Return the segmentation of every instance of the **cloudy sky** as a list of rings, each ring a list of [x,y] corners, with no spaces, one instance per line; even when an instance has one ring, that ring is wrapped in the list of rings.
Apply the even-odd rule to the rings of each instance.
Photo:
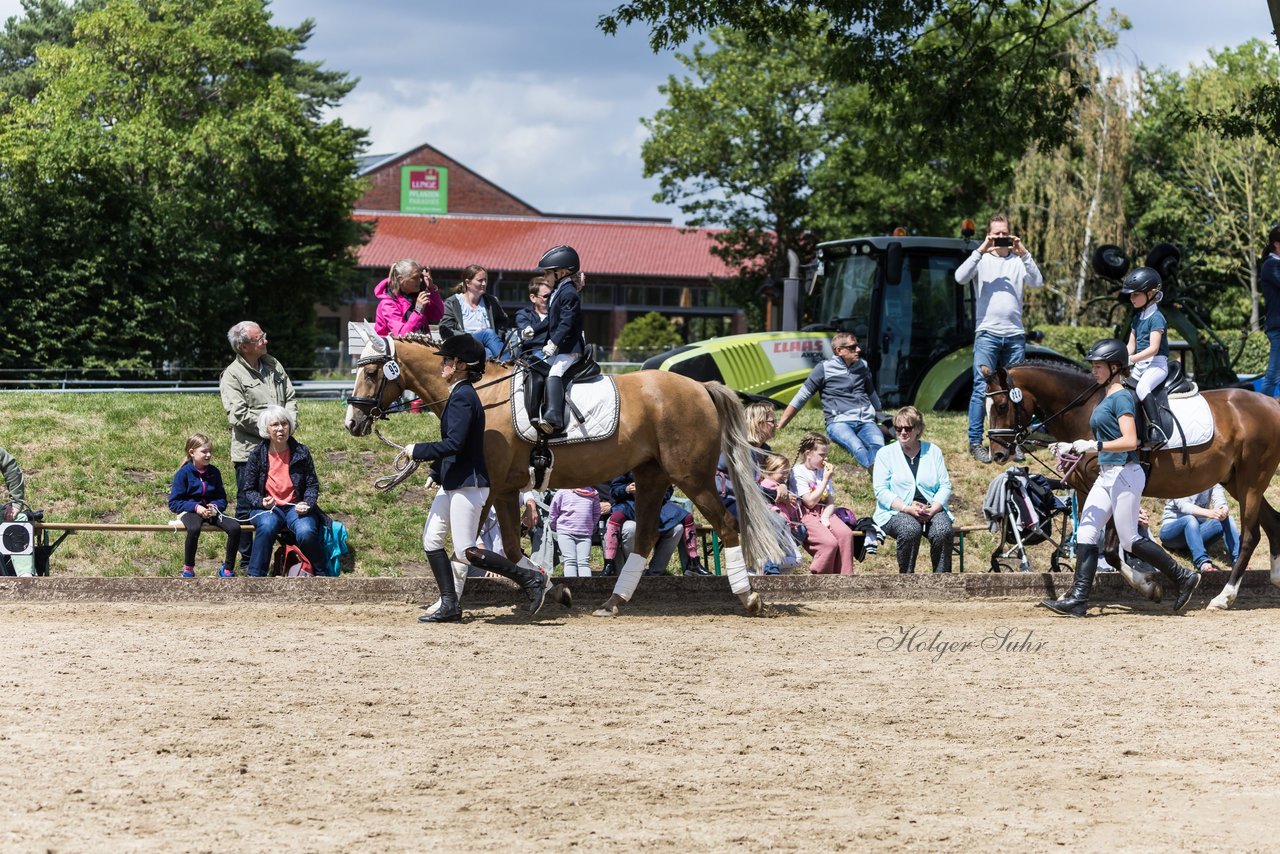
[[[371,153],[397,153],[426,141],[543,211],[668,216],[680,221],[679,210],[651,201],[658,181],[643,179],[639,148],[646,134],[638,119],[652,115],[665,104],[656,87],[683,69],[670,54],[656,56],[647,48],[645,31],[636,27],[611,38],[595,29],[596,19],[616,6],[615,0],[273,0],[270,7],[278,24],[295,25],[308,16],[317,22],[306,56],[362,80],[338,111],[346,123],[370,129]],[[1271,24],[1265,0],[1103,0],[1102,8],[1117,8],[1134,24],[1110,61],[1115,67],[1133,70],[1139,63],[1181,69],[1207,60],[1209,49],[1237,45],[1253,37],[1270,40]],[[20,13],[19,0],[0,0],[0,17]]]

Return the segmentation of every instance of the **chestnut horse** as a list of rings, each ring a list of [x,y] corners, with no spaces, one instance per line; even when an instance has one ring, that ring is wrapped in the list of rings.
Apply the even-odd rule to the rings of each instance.
[[[787,537],[758,489],[737,489],[739,523],[726,511],[715,485],[717,463],[723,448],[734,483],[754,482],[754,458],[749,444],[744,411],[735,393],[719,383],[701,383],[670,372],[644,371],[617,376],[619,423],[614,435],[595,441],[551,446],[555,457],[548,484],[554,488],[575,488],[603,482],[631,470],[636,480],[636,513],[635,564],[629,557],[608,600],[594,613],[614,617],[633,595],[640,571],[657,543],[659,513],[667,488],[673,483],[691,499],[722,539],[729,584],[752,615],[761,610],[760,596],[752,591],[746,568],[782,559]],[[351,435],[368,435],[376,418],[383,417],[407,388],[415,392],[439,416],[450,391],[440,374],[439,342],[420,334],[385,339],[357,326],[365,341],[344,423]],[[519,492],[529,487],[531,443],[515,434],[511,406],[513,374],[521,368],[490,361],[475,388],[486,411],[485,456],[490,478],[490,500],[497,512],[504,550],[509,560],[525,560],[519,541]]]
[[[1264,493],[1280,463],[1280,443],[1273,432],[1280,428],[1280,402],[1245,389],[1220,389],[1203,393],[1214,418],[1214,441],[1187,450],[1175,449],[1150,453],[1151,466],[1143,495],[1168,499],[1190,496],[1219,483],[1239,501],[1242,531],[1239,558],[1234,563],[1228,583],[1208,607],[1215,610],[1228,608],[1235,600],[1243,574],[1260,539],[1259,525],[1265,530],[1270,544],[1271,583],[1280,587],[1280,515],[1265,500]],[[1038,420],[1043,430],[1062,442],[1092,436],[1088,420],[1100,397],[1099,387],[1088,373],[1061,363],[1031,362],[990,373],[985,369],[993,462],[1003,462],[1011,456],[1013,448],[1026,440],[1032,423]],[[1080,480],[1071,484],[1086,492],[1098,475],[1096,456],[1089,455]],[[1152,598],[1159,596],[1145,586],[1152,579],[1136,579],[1126,573],[1129,582]]]

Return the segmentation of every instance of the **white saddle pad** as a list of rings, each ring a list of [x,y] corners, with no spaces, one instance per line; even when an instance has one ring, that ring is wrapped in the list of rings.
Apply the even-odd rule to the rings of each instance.
[[[619,418],[619,397],[616,384],[612,377],[602,375],[589,381],[571,383],[565,408],[566,429],[564,433],[549,439],[547,444],[556,445],[596,441],[613,435],[617,430]],[[526,374],[519,370],[513,379],[511,406],[514,429],[521,438],[531,443],[536,442],[538,434],[530,421],[524,400],[524,382]],[[575,410],[583,416],[580,421]]]
[[[1181,433],[1176,425],[1167,445],[1162,446],[1161,450],[1186,447],[1193,447],[1211,442],[1214,435],[1214,423],[1212,413],[1208,403],[1202,395],[1197,394],[1187,397],[1169,398],[1169,406],[1175,419],[1181,427]],[[1186,440],[1184,444],[1183,433]]]

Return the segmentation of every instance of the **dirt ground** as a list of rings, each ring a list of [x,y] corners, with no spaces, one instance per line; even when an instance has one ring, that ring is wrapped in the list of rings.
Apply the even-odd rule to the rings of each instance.
[[[192,606],[52,604],[0,606],[0,626],[7,650],[0,676],[0,787],[7,795],[0,837],[3,851],[149,851],[672,850],[815,851],[906,848],[934,850],[1275,850],[1280,759],[1273,725],[1280,617],[1274,604],[1242,602],[1233,612],[1170,616],[1165,607],[1116,606],[1086,620],[1063,620],[1023,602],[944,604],[821,604],[772,608],[764,620],[727,613],[632,613],[614,621],[554,613],[538,626],[504,608],[470,611],[463,626],[418,626],[415,610],[401,606]]]

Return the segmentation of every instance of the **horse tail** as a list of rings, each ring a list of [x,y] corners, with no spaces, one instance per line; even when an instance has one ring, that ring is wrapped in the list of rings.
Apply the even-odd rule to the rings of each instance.
[[[716,407],[721,427],[722,450],[726,458],[729,477],[734,485],[738,516],[738,528],[747,565],[760,570],[768,560],[780,564],[789,551],[790,534],[780,516],[772,510],[759,489],[755,488],[757,467],[753,449],[749,442],[745,415],[736,393],[721,383],[709,382],[704,384]]]

